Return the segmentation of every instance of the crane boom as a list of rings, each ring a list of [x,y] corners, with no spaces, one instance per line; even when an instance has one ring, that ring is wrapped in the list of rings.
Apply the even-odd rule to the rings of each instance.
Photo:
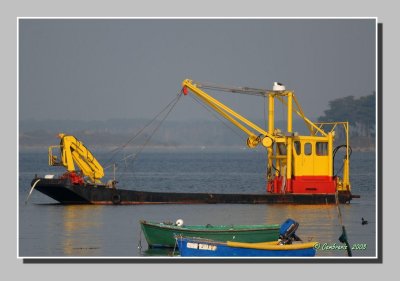
[[[247,134],[248,136],[247,145],[252,148],[256,146],[261,143],[266,147],[271,147],[272,142],[276,140],[276,136],[274,136],[246,118],[236,112],[216,99],[212,97],[202,90],[199,85],[198,85],[191,80],[187,79],[182,82],[183,92],[187,96],[187,89],[188,89],[217,112]],[[253,131],[257,132],[256,135]]]
[[[68,172],[76,172],[75,163],[82,172],[83,175],[88,177],[93,183],[101,183],[100,179],[104,176],[104,172],[103,168],[90,151],[84,146],[82,142],[75,137],[70,135],[66,135],[61,133],[57,136],[61,139],[60,146],[49,146],[49,164],[52,166],[64,166]],[[51,152],[55,147],[60,149],[61,158],[60,160]]]

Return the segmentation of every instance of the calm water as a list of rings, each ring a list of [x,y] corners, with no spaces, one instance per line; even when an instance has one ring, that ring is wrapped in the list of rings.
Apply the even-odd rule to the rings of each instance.
[[[168,256],[172,252],[168,250],[148,250],[144,236],[140,232],[139,220],[168,221],[175,221],[180,218],[187,224],[247,224],[280,223],[290,216],[301,224],[296,234],[304,240],[313,240],[329,246],[341,245],[338,239],[342,232],[336,205],[231,205],[227,204],[197,205],[107,206],[64,206],[37,191],[34,191],[26,205],[25,200],[30,189],[30,182],[35,175],[62,173],[61,168],[47,166],[47,153],[20,152],[19,165],[19,256],[24,257],[133,257]],[[209,152],[205,151],[196,153],[180,152],[142,153],[135,163],[120,164],[117,175],[120,188],[154,191],[244,193],[265,193],[265,154],[259,151],[247,150],[235,152]],[[351,166],[351,177],[353,193],[361,195],[361,199],[354,199],[351,204],[339,205],[350,244],[366,244],[366,250],[353,250],[353,256],[375,257],[376,251],[375,153],[353,152]],[[347,256],[346,250],[317,250],[317,257],[342,257]],[[96,153],[101,163],[106,163],[111,155],[103,153]],[[368,221],[368,225],[361,225],[362,216]],[[106,177],[112,178],[111,171],[107,170]]]

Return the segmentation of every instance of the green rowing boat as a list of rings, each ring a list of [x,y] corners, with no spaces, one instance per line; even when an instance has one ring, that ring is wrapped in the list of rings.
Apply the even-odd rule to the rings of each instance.
[[[183,221],[179,219],[176,223],[168,222],[159,223],[142,220],[140,222],[142,231],[150,248],[155,247],[175,247],[176,241],[173,235],[181,235],[187,237],[197,237],[215,240],[225,242],[225,241],[248,242],[250,243],[274,241],[278,240],[279,236],[280,224],[242,225],[183,225]]]

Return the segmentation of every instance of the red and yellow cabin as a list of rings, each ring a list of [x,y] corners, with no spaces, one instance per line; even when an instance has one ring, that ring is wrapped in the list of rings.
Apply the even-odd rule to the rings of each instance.
[[[273,175],[269,175],[269,179],[267,185],[267,191],[274,193],[335,193],[337,184],[336,180],[333,176],[332,145],[332,137],[315,137],[295,136],[289,141],[292,141],[292,149],[291,154],[287,152],[285,143],[277,143],[274,148],[275,152],[270,158],[269,163],[271,167],[275,167],[275,171]],[[287,166],[289,161],[287,157],[291,157],[291,170]]]

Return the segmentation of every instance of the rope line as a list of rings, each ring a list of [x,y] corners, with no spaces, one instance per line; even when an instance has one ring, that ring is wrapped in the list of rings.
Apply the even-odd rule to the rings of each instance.
[[[239,93],[243,94],[261,96],[265,96],[269,90],[247,87],[238,87],[234,88],[215,84],[209,83],[198,83],[196,82],[199,88],[224,92]]]
[[[164,112],[172,105],[172,107],[168,113],[167,112],[167,116],[179,99],[181,95],[181,91],[180,93],[178,93],[176,97],[172,100],[152,119],[143,127],[130,139],[124,144],[110,151],[109,153],[113,153],[109,160],[105,163],[107,163],[105,170],[106,169],[112,166],[114,164],[110,164],[114,159],[117,154],[124,149],[134,140],[147,128]],[[119,161],[124,161],[124,159],[123,159]],[[165,119],[166,118],[162,119],[165,120]]]
[[[350,258],[352,255],[351,247],[349,244],[347,235],[345,227],[343,223],[342,215],[341,212],[339,204],[339,199],[338,190],[336,190],[335,195],[335,199],[338,212],[338,216],[340,223],[342,227],[342,233],[339,239],[340,242],[345,244],[346,246],[347,254]]]
[[[229,125],[219,116],[206,105],[206,104],[196,97],[192,95],[189,96],[194,100],[194,101],[200,105],[205,109],[215,118],[220,121],[223,125],[229,129],[234,133],[241,138],[242,138],[242,134],[241,136],[233,127]]]
[[[166,119],[173,109],[178,102],[182,95],[181,91],[173,100],[173,101],[169,103],[167,107],[163,109],[161,113],[167,110],[165,109],[169,109],[168,110],[164,116],[153,130],[149,136],[147,138],[143,144],[142,144],[137,152],[126,156],[119,161],[125,161],[125,166],[123,171],[120,172],[121,176],[120,178],[122,178],[122,176],[127,169],[128,167],[128,163],[127,161],[130,157],[130,163],[134,163],[134,162],[138,156],[144,149],[158,129],[159,129],[162,124]],[[152,121],[157,120],[154,117]],[[161,115],[159,114],[158,113],[157,117]]]
[[[34,184],[33,184],[31,189],[25,201],[25,203],[26,205],[28,201],[32,193],[32,192],[34,189],[36,185],[40,180],[39,178],[38,180],[36,180]]]
[[[156,127],[149,136],[146,140],[144,144],[141,147],[137,153],[135,153],[133,158],[132,161],[134,161],[137,156],[145,147],[149,142],[152,137],[155,133],[160,127],[167,117],[179,100],[179,98],[182,96],[178,96],[174,103],[163,118],[161,120]],[[132,153],[131,155],[126,156],[123,160],[125,160],[131,157]]]

